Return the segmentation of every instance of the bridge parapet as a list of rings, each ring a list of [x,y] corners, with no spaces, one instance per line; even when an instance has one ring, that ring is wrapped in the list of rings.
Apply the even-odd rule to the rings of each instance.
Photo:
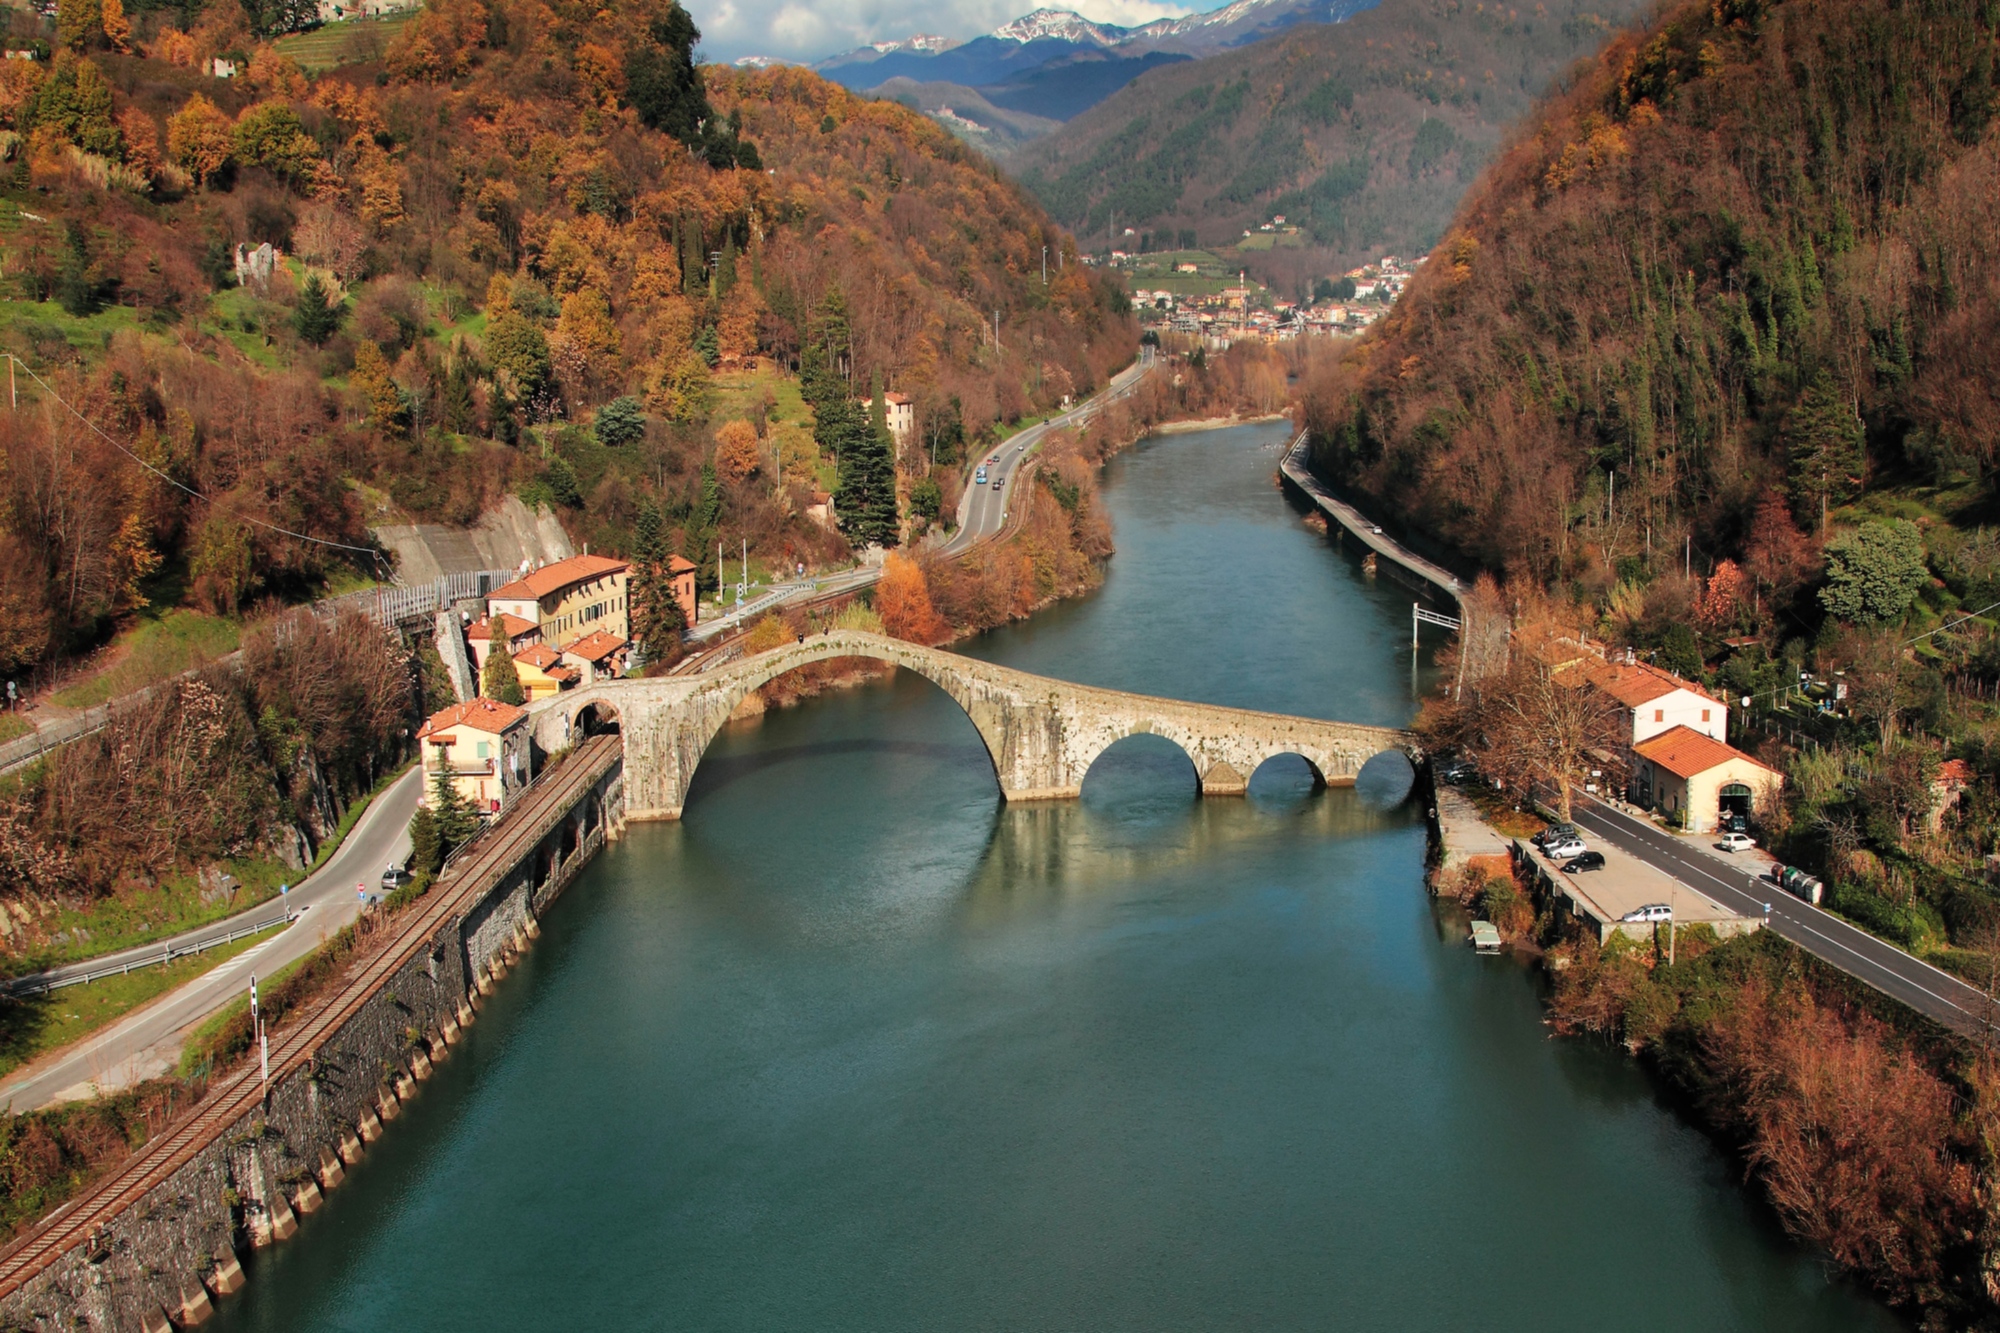
[[[1259,764],[1276,755],[1299,755],[1330,785],[1351,785],[1369,759],[1388,750],[1413,751],[1413,737],[1404,730],[1222,707],[1073,684],[874,634],[830,630],[711,671],[683,677],[603,681],[534,706],[536,741],[546,750],[564,749],[595,727],[617,724],[624,736],[626,816],[630,819],[677,819],[701,756],[736,706],[753,690],[788,670],[833,658],[866,657],[910,669],[935,683],[965,711],[985,743],[1003,794],[1008,801],[1075,798],[1091,765],[1109,746],[1131,734],[1155,734],[1172,741],[1189,754],[1206,794],[1239,794]]]

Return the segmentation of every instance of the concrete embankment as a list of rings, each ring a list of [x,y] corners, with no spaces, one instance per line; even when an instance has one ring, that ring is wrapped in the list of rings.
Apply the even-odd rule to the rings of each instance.
[[[244,1284],[244,1253],[289,1237],[394,1119],[455,1043],[499,978],[539,933],[536,917],[623,823],[623,743],[609,735],[586,741],[458,859],[433,890],[382,925],[389,937],[364,955],[344,982],[270,1043],[268,1084],[256,1060],[212,1088],[195,1113],[133,1154],[113,1174],[0,1253],[0,1327],[38,1330],[160,1330],[203,1323],[216,1301]]]

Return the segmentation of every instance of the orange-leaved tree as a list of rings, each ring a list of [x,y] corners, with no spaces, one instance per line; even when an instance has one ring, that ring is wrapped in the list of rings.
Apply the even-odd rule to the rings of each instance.
[[[886,632],[897,638],[923,644],[933,644],[945,637],[951,628],[933,607],[924,570],[914,559],[892,552],[886,559],[882,577],[875,591],[875,606]]]

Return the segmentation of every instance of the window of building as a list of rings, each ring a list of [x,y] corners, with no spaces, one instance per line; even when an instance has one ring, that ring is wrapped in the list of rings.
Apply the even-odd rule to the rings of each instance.
[[[476,756],[481,759],[490,758],[490,743],[485,741],[479,741],[476,747]]]
[[[1655,709],[1655,722],[1663,722],[1664,718],[1664,709]]]
[[[1711,717],[1711,710],[1704,708],[1701,712],[1701,720],[1705,723],[1709,722]]]

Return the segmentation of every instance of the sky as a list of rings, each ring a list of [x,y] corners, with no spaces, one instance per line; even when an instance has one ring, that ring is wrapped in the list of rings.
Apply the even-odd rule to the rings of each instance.
[[[753,53],[808,62],[871,42],[927,33],[966,39],[988,32],[1040,6],[1070,9],[1095,21],[1129,26],[1164,17],[1177,17],[1227,2],[1216,0],[1190,5],[1151,0],[1038,0],[683,0],[703,35],[700,53],[706,60],[729,61]]]

